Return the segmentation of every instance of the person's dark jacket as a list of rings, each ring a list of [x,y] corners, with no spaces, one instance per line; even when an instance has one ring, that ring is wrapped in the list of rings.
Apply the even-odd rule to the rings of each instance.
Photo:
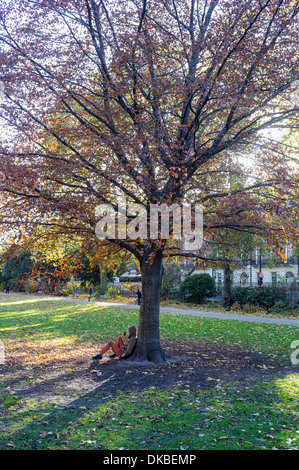
[[[128,341],[126,345],[122,346],[121,351],[122,349],[122,352],[121,357],[124,359],[130,356],[131,356],[135,349],[137,342],[137,335],[136,328],[134,325],[128,328]]]

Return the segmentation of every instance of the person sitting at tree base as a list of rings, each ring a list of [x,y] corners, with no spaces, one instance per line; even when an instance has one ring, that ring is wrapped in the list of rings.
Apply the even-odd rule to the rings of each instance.
[[[111,348],[115,356],[114,359],[117,360],[121,359],[125,359],[132,355],[137,343],[136,328],[134,325],[128,328],[128,342],[126,342],[126,331],[123,335],[119,336],[116,343],[112,340],[108,341],[102,348],[99,353],[91,358],[95,360],[98,359],[100,360],[105,353]]]

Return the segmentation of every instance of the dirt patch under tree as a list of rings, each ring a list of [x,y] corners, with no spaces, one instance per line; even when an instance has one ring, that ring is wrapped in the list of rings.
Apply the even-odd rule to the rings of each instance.
[[[178,345],[169,344],[163,346],[171,358],[164,366],[158,366],[148,362],[137,363],[129,360],[116,361],[107,353],[101,361],[92,361],[92,351],[90,347],[78,356],[75,351],[67,360],[24,362],[24,357],[10,354],[5,364],[0,366],[1,388],[18,396],[46,400],[54,399],[58,403],[70,406],[91,406],[111,397],[119,391],[128,392],[134,390],[143,390],[150,387],[163,388],[171,387],[180,388],[188,387],[204,389],[214,383],[239,382],[271,379],[279,373],[298,371],[295,367],[281,365],[277,363],[277,358],[272,355],[267,356],[237,348],[220,346],[216,344],[190,343]]]

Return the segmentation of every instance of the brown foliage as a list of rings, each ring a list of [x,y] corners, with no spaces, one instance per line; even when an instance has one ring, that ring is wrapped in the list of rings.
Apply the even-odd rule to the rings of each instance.
[[[296,0],[257,0],[242,2],[235,0],[151,0],[113,1],[75,0],[9,0],[2,6],[0,29],[0,76],[4,86],[1,115],[8,129],[0,148],[0,170],[1,220],[3,229],[18,224],[26,234],[35,224],[51,236],[79,234],[87,239],[95,238],[95,207],[103,202],[116,206],[119,194],[126,195],[129,204],[176,203],[200,201],[204,204],[204,223],[207,243],[219,243],[229,233],[258,233],[267,238],[270,244],[279,246],[281,239],[297,239],[298,169],[292,136],[283,141],[280,135],[264,134],[267,129],[296,131],[298,107],[294,95],[298,78],[298,4]],[[148,259],[148,251],[163,250],[164,255],[180,253],[167,241],[113,240],[116,245],[133,253],[139,260]],[[236,154],[254,162],[251,166],[240,166],[236,161]],[[203,250],[199,258],[207,258]]]

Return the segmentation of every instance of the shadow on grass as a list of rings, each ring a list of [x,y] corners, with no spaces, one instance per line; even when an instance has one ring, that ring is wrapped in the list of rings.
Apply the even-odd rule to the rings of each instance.
[[[106,308],[100,318],[96,314],[99,308],[91,305],[83,307],[56,304],[52,311],[41,300],[34,305],[35,311],[28,305],[21,305],[20,311],[10,312],[2,308],[3,331],[11,332],[11,346],[20,357],[11,354],[6,364],[0,365],[1,383],[0,449],[91,449],[103,449],[182,448],[273,448],[292,448],[294,440],[294,420],[296,416],[293,388],[287,378],[299,368],[291,368],[278,362],[278,353],[273,346],[274,356],[242,349],[232,342],[233,335],[225,346],[218,343],[220,330],[211,331],[211,322],[203,329],[205,321],[195,323],[202,336],[193,342],[181,340],[186,327],[194,339],[193,320],[188,327],[185,317],[179,329],[177,317],[174,325],[166,325],[167,329],[176,328],[179,334],[173,341],[163,345],[176,359],[162,367],[146,363],[139,364],[121,361],[106,360],[94,363],[90,358],[94,353],[95,342],[84,350],[84,345],[91,337],[85,337],[81,344],[75,343],[78,337],[98,331],[113,336],[119,332],[119,325],[132,319],[136,312],[124,311],[114,312]],[[243,326],[245,331],[257,336],[262,327]],[[290,341],[289,330],[283,330],[283,334],[278,335],[279,340],[286,338],[286,344]],[[26,343],[19,333],[23,326],[26,334]],[[203,340],[208,334],[214,340],[208,343]],[[44,339],[50,330],[49,343]],[[267,335],[266,339],[273,342],[273,337]],[[64,337],[72,342],[65,345]],[[234,329],[232,323],[228,330]],[[284,394],[284,383],[287,389]]]
[[[110,360],[100,364],[90,363],[88,371],[84,366],[75,373],[58,373],[44,383],[21,388],[18,379],[10,382],[10,389],[15,388],[15,393],[1,396],[2,415],[0,419],[0,449],[136,449],[235,449],[292,448],[296,447],[294,423],[295,410],[292,393],[297,393],[294,382],[290,387],[289,379],[296,369],[264,370],[240,370],[204,368],[193,369],[194,363],[186,360],[176,361],[164,367],[156,366],[114,363]]]

